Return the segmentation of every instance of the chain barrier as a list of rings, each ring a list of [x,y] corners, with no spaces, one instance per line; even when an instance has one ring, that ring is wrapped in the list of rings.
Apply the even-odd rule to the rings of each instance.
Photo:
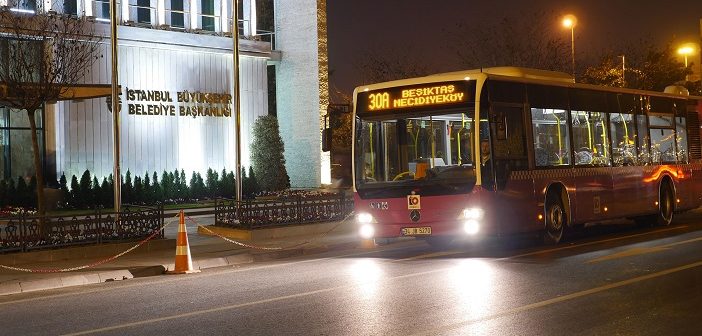
[[[179,216],[177,215],[171,219],[140,242],[128,249],[118,254],[105,259],[94,262],[90,264],[68,268],[58,269],[32,269],[9,266],[0,264],[0,268],[10,270],[31,273],[60,273],[76,271],[98,266],[117,259],[131,252],[152,239],[173,222]]]
[[[245,248],[261,250],[271,250],[275,251],[291,249],[310,244],[315,241],[319,239],[328,235],[339,227],[346,222],[349,218],[353,216],[353,211],[345,217],[337,224],[329,230],[318,235],[312,239],[296,244],[288,246],[280,247],[267,247],[248,244],[225,237],[211,230],[205,226],[200,224],[194,219],[188,215],[185,216],[196,225],[209,233],[218,237],[230,243],[241,246]]]

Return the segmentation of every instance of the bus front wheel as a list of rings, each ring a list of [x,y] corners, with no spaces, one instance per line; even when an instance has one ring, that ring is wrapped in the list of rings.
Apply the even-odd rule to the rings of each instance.
[[[562,239],[565,228],[567,224],[567,215],[560,196],[553,192],[549,192],[546,198],[545,205],[545,231],[543,237],[545,243],[554,245],[559,243]]]

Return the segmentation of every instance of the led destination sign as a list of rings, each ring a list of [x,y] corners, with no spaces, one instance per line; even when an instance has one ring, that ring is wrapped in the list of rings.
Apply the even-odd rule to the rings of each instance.
[[[364,113],[410,109],[416,109],[426,107],[450,107],[467,103],[473,97],[474,85],[468,85],[475,82],[459,81],[460,82],[437,83],[391,88],[360,93],[357,102],[358,103],[357,112]]]

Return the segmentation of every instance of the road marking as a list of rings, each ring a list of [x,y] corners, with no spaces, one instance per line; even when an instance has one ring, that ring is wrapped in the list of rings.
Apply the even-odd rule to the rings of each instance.
[[[277,297],[261,300],[242,303],[195,311],[174,315],[132,322],[107,327],[88,330],[63,335],[70,336],[85,335],[110,331],[138,326],[172,320],[229,310],[262,304],[275,302],[325,293],[337,290],[353,288],[366,285],[363,283],[357,283],[353,284],[340,286]],[[407,274],[393,277],[386,278],[387,281],[415,277],[449,270],[451,267],[427,271]]]
[[[409,261],[428,258],[446,256],[463,253],[466,251],[443,251],[441,252],[437,252],[425,254],[423,254],[411,257],[400,259],[394,260],[391,262],[398,262]]]
[[[156,285],[180,281],[184,281],[206,277],[259,270],[279,267],[296,265],[306,263],[366,255],[372,253],[397,250],[414,247],[416,241],[402,242],[403,246],[377,248],[370,251],[366,251],[358,253],[351,253],[337,256],[282,263],[222,271],[215,273],[202,273],[185,277],[166,278],[154,281],[151,277],[135,279],[130,279],[129,284],[123,285],[119,282],[113,283],[118,285],[114,287],[104,288],[98,288],[93,290],[67,293],[0,302],[0,306],[35,301],[55,299],[78,295],[83,295],[115,290],[130,288],[144,285],[141,281],[150,281],[148,285]],[[583,244],[566,246],[545,250],[541,250],[513,256],[495,259],[499,261],[514,259],[529,256],[576,248],[601,243],[619,240],[657,233],[683,229],[689,227],[686,225],[674,227],[631,235],[604,240],[598,240]],[[39,294],[42,292],[29,292],[28,295]],[[463,252],[455,252],[456,255]],[[98,283],[89,285],[100,285]],[[74,288],[80,288],[79,285]]]
[[[544,254],[581,247],[594,245],[609,242],[627,239],[641,236],[670,231],[683,229],[688,227],[687,225],[678,226],[659,230],[658,230],[641,233],[625,236],[602,240],[597,240],[585,243],[565,246],[544,250],[540,250],[508,257],[502,258],[497,259],[498,261],[505,260],[515,259],[535,255]]]
[[[563,302],[621,287],[652,279],[683,271],[695,268],[702,266],[702,260],[697,262],[654,273],[649,274],[585,290],[541,301],[517,307],[481,317],[452,324],[440,327],[427,331],[415,334],[413,335],[430,335],[443,334],[450,331],[476,323],[492,320],[499,318],[524,312],[529,310],[541,308]]]
[[[594,263],[628,257],[652,253],[664,251],[668,250],[674,246],[696,242],[702,241],[702,237],[671,243],[663,245],[650,247],[637,247],[626,250],[597,258],[589,260],[585,263]]]
[[[153,277],[149,277],[130,279],[129,283],[122,285],[122,281],[112,282],[116,286],[107,288],[101,288],[85,291],[81,291],[22,299],[6,301],[0,302],[0,306],[11,304],[15,304],[36,301],[55,299],[79,295],[83,295],[135,287],[144,286],[143,281],[149,281],[148,285],[157,285],[181,281],[185,281],[207,277],[259,270],[287,266],[292,266],[307,263],[358,256],[368,255],[373,253],[405,249],[413,247],[414,244],[403,243],[403,246],[390,246],[378,248],[368,251],[344,254],[336,256],[329,257],[288,262],[275,262],[274,264],[233,269],[221,270],[215,273],[202,273],[180,277],[164,277],[160,280],[153,280]],[[6,296],[0,296],[0,299],[9,298],[13,295],[19,295],[23,294],[32,295],[40,295],[41,291],[17,294],[13,294]],[[65,290],[79,289],[81,286],[58,288]],[[91,285],[99,285],[103,283],[88,284]],[[255,263],[241,264],[242,265],[249,265]],[[231,267],[236,267],[240,265],[232,265]]]

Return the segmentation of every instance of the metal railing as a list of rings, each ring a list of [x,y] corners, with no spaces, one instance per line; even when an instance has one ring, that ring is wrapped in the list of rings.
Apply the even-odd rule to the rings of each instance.
[[[76,216],[35,216],[24,213],[12,217],[0,218],[0,253],[13,252],[24,252],[39,249],[46,249],[70,246],[106,243],[107,242],[132,241],[147,237],[164,226],[163,207],[143,207],[129,206],[119,213],[109,211],[95,210],[92,214]],[[157,236],[163,238],[163,229]]]
[[[353,199],[342,192],[341,193],[311,197],[294,196],[296,197],[262,200],[246,200],[238,202],[230,199],[217,199],[215,203],[215,225],[229,227],[250,229],[280,226],[338,220],[342,219],[353,210]]]

